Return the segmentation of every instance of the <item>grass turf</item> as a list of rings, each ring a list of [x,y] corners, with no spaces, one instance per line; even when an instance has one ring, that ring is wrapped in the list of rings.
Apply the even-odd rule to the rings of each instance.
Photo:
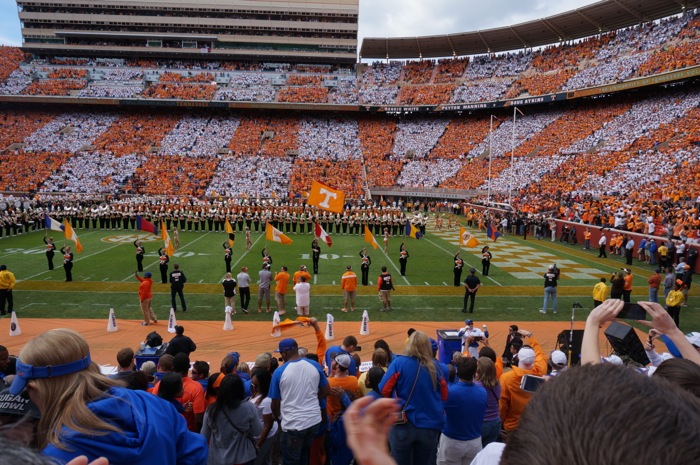
[[[387,254],[369,247],[360,236],[344,236],[331,233],[333,245],[330,249],[323,244],[318,276],[312,277],[311,314],[321,317],[330,311],[338,321],[359,320],[362,310],[369,309],[373,321],[459,321],[466,315],[460,313],[464,291],[462,287],[454,287],[452,269],[457,233],[433,234],[429,231],[421,240],[404,239],[410,255],[405,279],[399,275],[398,250],[403,238],[391,237]],[[66,283],[59,253],[54,258],[55,270],[49,271],[44,253],[43,232],[32,232],[0,240],[0,263],[5,263],[19,281],[14,291],[15,311],[25,317],[106,318],[109,308],[113,306],[119,318],[140,319],[137,292],[139,283],[133,276],[136,266],[134,240],[143,239],[145,248],[144,271],[152,271],[154,280],[154,309],[159,318],[166,319],[170,305],[169,285],[160,284],[157,250],[162,243],[155,236],[139,231],[99,231],[78,229],[77,233],[84,247],[83,254],[75,254],[72,283]],[[583,251],[583,247],[507,236],[506,241],[517,246],[552,254],[561,262],[567,262],[604,271],[593,278],[566,278],[567,266],[562,264],[563,276],[559,284],[559,313],[539,314],[543,298],[543,279],[523,279],[499,267],[499,249],[505,240],[494,243],[477,233],[482,243],[478,249],[462,249],[462,256],[467,265],[462,281],[471,265],[481,271],[478,254],[482,245],[491,245],[494,256],[489,277],[480,276],[482,286],[477,295],[474,318],[481,321],[566,321],[570,319],[572,303],[580,302],[585,308],[576,312],[576,321],[584,320],[592,305],[591,288],[602,277],[623,266],[622,258],[597,259],[597,251]],[[224,232],[180,232],[181,245],[169,264],[178,263],[188,279],[185,289],[188,313],[178,312],[178,320],[223,320],[223,290],[221,284],[225,271],[222,245],[227,238]],[[266,241],[264,235],[252,233],[253,249],[245,253],[245,240],[239,235],[233,249],[232,269],[234,277],[245,264],[254,283],[262,264],[261,251],[266,244],[273,259],[273,274],[286,264],[291,275],[303,263],[312,271],[310,255],[312,235],[290,234],[291,246]],[[359,250],[367,246],[372,260],[369,286],[359,286],[355,313],[341,313],[342,301],[340,278],[349,264],[360,278]],[[387,266],[394,279],[393,313],[381,313],[375,284],[382,265]],[[652,268],[635,260],[635,284],[633,299],[646,301],[647,291],[646,280]],[[691,297],[690,305],[681,311],[681,327],[686,331],[697,330],[700,321]],[[271,315],[256,313],[257,287],[252,285],[251,314],[236,318],[255,320],[269,320]],[[287,310],[294,308],[294,295],[290,285],[287,298]],[[537,263],[535,272],[542,274],[550,262]],[[65,240],[56,237],[59,248]],[[273,295],[271,307],[276,308]]]

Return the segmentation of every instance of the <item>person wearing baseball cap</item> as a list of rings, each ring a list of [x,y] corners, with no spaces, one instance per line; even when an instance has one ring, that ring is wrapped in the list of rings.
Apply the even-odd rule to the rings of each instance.
[[[139,292],[138,290],[140,305],[144,320],[141,324],[142,326],[146,326],[150,325],[151,321],[155,324],[157,320],[152,308],[152,285],[153,287],[152,275],[150,272],[146,272],[143,279],[135,271],[135,277],[140,281]]]
[[[555,350],[551,352],[548,362],[549,365],[552,369],[548,376],[551,377],[558,375],[567,369],[567,364],[568,360],[566,354],[559,350]]]
[[[312,360],[299,357],[299,345],[293,338],[286,338],[279,341],[278,350],[285,363],[274,371],[268,396],[271,400],[272,413],[274,418],[281,421],[281,450],[282,462],[286,464],[305,463],[310,451],[312,441],[319,429],[322,421],[321,411],[319,405],[319,400],[325,399],[330,393],[329,383],[320,364]]]
[[[547,371],[547,357],[538,342],[529,331],[520,328],[519,333],[523,338],[528,338],[528,345],[524,345],[513,359],[512,369],[501,376],[501,384],[502,390],[499,402],[499,409],[503,424],[503,428],[507,433],[516,429],[523,411],[533,395],[520,389],[520,385],[524,375],[545,376]]]
[[[462,353],[468,352],[470,357],[478,358],[479,345],[479,341],[488,338],[488,332],[484,332],[478,328],[474,328],[474,321],[468,318],[465,322],[466,326],[460,329],[458,334],[462,339]]]

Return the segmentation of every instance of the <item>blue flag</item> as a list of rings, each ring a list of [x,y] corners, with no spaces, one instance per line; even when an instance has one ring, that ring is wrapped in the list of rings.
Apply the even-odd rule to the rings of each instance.
[[[417,239],[421,239],[422,235],[419,229],[408,220],[406,221],[405,230],[405,235]]]

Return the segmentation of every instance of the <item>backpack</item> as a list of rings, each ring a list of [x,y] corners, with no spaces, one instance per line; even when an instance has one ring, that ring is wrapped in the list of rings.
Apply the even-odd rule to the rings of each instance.
[[[152,348],[160,346],[163,344],[163,340],[161,336],[155,331],[150,332],[146,337],[146,344],[147,346]]]

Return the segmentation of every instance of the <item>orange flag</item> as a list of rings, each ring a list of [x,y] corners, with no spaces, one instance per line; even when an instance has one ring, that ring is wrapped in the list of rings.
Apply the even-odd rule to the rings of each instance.
[[[340,213],[343,211],[345,193],[342,191],[334,189],[318,181],[314,181],[312,184],[307,201],[308,204],[324,210]]]
[[[268,222],[266,225],[266,239],[271,241],[280,243],[285,244],[291,244],[292,240],[281,232],[275,228]]]
[[[367,226],[365,226],[364,235],[364,241],[370,244],[376,250],[379,246],[375,239],[373,235]]]

